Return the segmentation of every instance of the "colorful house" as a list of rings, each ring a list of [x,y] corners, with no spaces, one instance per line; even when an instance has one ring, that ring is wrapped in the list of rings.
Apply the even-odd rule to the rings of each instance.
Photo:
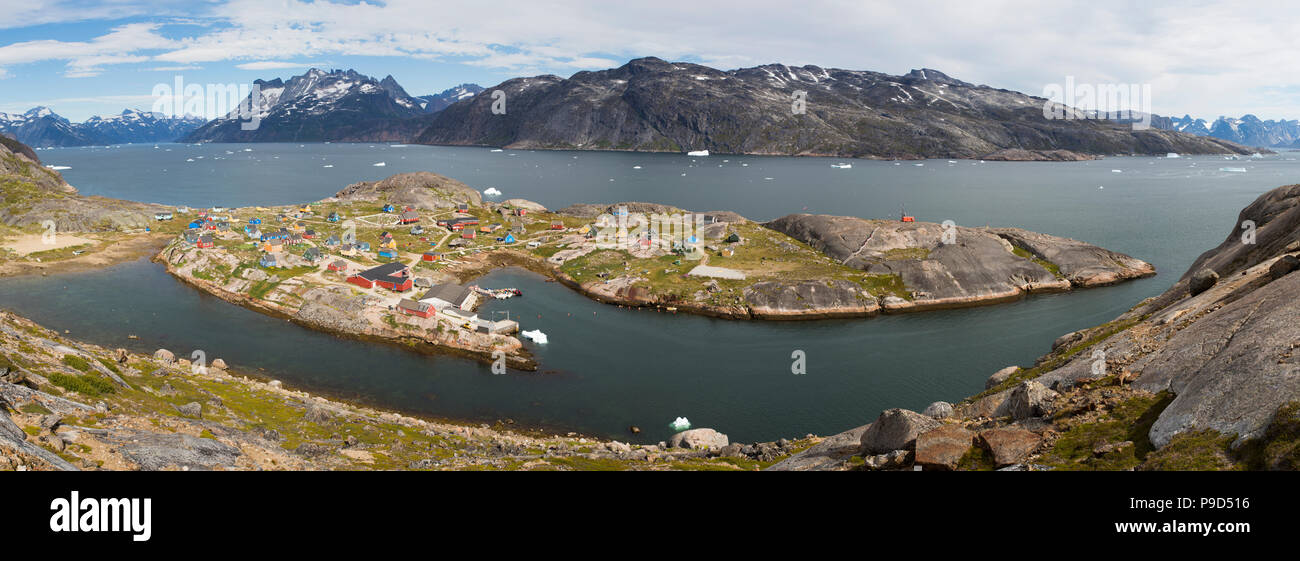
[[[214,247],[213,236],[205,234],[198,238],[197,247],[202,248],[210,248]]]
[[[389,204],[385,204],[382,208],[382,212],[389,213],[393,212],[395,211],[395,207],[393,205]]]
[[[422,256],[422,260],[428,262],[435,262],[441,260],[442,256],[441,253],[433,252],[425,252]]]
[[[275,268],[280,266],[279,260],[275,254],[271,253],[264,253],[259,260],[259,265],[266,268]]]
[[[342,260],[335,260],[328,265],[327,268],[329,271],[340,272],[345,272],[347,269],[347,263]]]
[[[381,258],[395,259],[399,256],[396,251],[389,249],[383,249],[378,252],[377,256]]]
[[[358,273],[348,277],[346,282],[368,289],[378,286],[397,292],[403,292],[411,289],[413,285],[409,270],[405,264],[398,262],[390,262]]]
[[[476,238],[476,233],[471,230],[466,230],[462,232],[461,238],[471,240]]]
[[[468,214],[469,210],[468,204],[464,203],[458,203],[456,209],[456,213],[463,213]]]
[[[339,214],[336,212],[332,212],[328,215],[327,220],[329,222],[337,222],[341,219],[340,218]]]
[[[402,211],[399,221],[401,225],[418,223],[420,220],[418,213],[413,210],[407,210],[403,212]]]
[[[516,243],[516,239],[514,238],[513,234],[507,233],[505,237],[501,240],[505,243]]]
[[[402,313],[408,315],[412,315],[425,318],[431,317],[436,311],[433,305],[427,303],[404,298],[397,304],[397,309]]]

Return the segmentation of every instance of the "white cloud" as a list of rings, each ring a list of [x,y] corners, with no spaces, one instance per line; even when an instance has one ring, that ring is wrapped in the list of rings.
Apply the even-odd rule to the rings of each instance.
[[[75,19],[113,18],[123,14],[163,14],[162,18],[186,16],[195,25],[184,39],[169,39],[158,32],[158,23],[124,25],[103,36],[84,41],[27,41],[0,46],[0,68],[44,60],[67,60],[67,76],[89,75],[114,65],[138,63],[142,56],[163,68],[229,61],[244,69],[261,70],[308,66],[290,61],[365,56],[400,57],[463,64],[515,74],[555,73],[614,66],[631,57],[651,55],[727,68],[777,62],[900,73],[919,67],[937,68],[959,79],[1040,94],[1044,85],[1073,76],[1081,83],[1151,83],[1155,112],[1212,116],[1253,112],[1263,117],[1300,117],[1300,101],[1278,93],[1300,90],[1294,47],[1300,34],[1300,5],[1283,2],[1252,10],[1227,1],[1155,1],[1136,4],[1114,0],[1044,3],[1030,0],[934,1],[924,5],[826,0],[804,0],[798,3],[664,0],[652,3],[613,3],[595,0],[466,2],[446,3],[433,12],[423,0],[350,3],[327,0],[233,0],[186,6],[187,14],[169,14],[167,5],[125,0],[85,11],[47,0],[17,5],[7,25],[19,26]]]
[[[326,64],[318,62],[310,62],[304,63],[280,61],[261,61],[257,62],[245,63],[236,65],[237,68],[248,70],[296,69],[299,68],[307,68],[319,66],[325,66]]]

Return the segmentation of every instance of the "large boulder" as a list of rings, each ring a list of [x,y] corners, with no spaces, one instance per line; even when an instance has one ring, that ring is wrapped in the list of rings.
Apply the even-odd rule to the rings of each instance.
[[[1008,366],[994,373],[986,380],[985,389],[990,389],[1003,383],[1013,375],[1020,370],[1020,366]]]
[[[153,355],[154,359],[158,360],[164,364],[171,364],[175,362],[175,355],[170,351],[166,349],[157,349]]]
[[[727,436],[711,428],[698,428],[676,433],[669,439],[669,445],[673,447],[695,449],[719,449],[728,446],[729,440]]]
[[[1284,276],[1300,268],[1300,259],[1293,255],[1285,255],[1270,265],[1269,272],[1270,278],[1275,280]]]
[[[920,434],[916,439],[915,463],[926,467],[947,470],[952,470],[956,468],[959,461],[972,446],[975,434],[959,425],[951,424],[942,426]]]
[[[860,442],[864,451],[871,454],[881,454],[895,450],[913,449],[918,435],[942,425],[939,421],[921,414],[908,410],[895,408],[884,411],[864,432]]]
[[[1011,390],[1006,400],[998,410],[997,416],[1009,416],[1016,420],[1044,416],[1051,412],[1051,402],[1057,397],[1058,393],[1033,380],[1028,380],[1018,385]]]
[[[954,411],[952,404],[944,401],[938,401],[931,404],[924,409],[922,413],[924,415],[936,419],[944,419],[952,416]]]
[[[1188,286],[1190,294],[1194,296],[1203,292],[1214,286],[1219,279],[1218,273],[1211,269],[1206,268],[1198,271],[1190,278]]]
[[[1042,437],[1035,433],[1027,430],[1014,428],[995,428],[982,431],[978,434],[980,444],[990,452],[997,467],[1002,467],[1019,463],[1042,443]]]

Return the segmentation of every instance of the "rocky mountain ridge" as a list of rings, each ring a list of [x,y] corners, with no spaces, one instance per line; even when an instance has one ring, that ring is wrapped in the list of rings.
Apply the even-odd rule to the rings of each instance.
[[[919,69],[898,77],[876,72],[775,64],[724,71],[700,65],[645,57],[613,69],[579,72],[568,78],[548,75],[510,79],[437,114],[416,141],[430,144],[504,146],[515,148],[616,150],[801,155],[884,158],[977,158],[1007,149],[1035,151],[1069,151],[1090,154],[1249,153],[1246,148],[1224,141],[1161,130],[1134,131],[1130,126],[1100,120],[1043,118],[1043,99],[1007,90],[969,84],[932,69]],[[492,113],[495,91],[505,93],[505,114]],[[800,108],[797,92],[806,93]]]
[[[103,116],[94,116],[82,123],[73,123],[45,107],[36,107],[22,114],[0,113],[0,135],[6,135],[28,145],[38,147],[56,147],[158,142],[171,142],[183,137],[204,123],[203,119],[196,117],[170,117],[157,113],[128,109],[117,115]]]

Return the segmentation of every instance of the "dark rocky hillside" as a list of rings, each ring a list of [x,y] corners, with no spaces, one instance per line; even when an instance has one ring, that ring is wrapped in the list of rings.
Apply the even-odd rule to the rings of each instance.
[[[952,157],[977,158],[1011,148],[1033,152],[1061,150],[1089,154],[1248,153],[1248,149],[1227,141],[1164,130],[1133,131],[1129,125],[1093,120],[1050,120],[1043,118],[1043,99],[1015,92],[967,83],[926,68],[899,77],[875,72],[775,64],[727,71],[650,57],[633,60],[618,68],[594,72],[580,72],[566,79],[552,75],[510,79],[438,114],[417,140],[429,144],[508,146],[516,148],[676,151],[707,150],[719,153],[807,155],[890,158]],[[807,91],[806,113],[797,116],[791,110],[795,91]],[[506,92],[506,114],[492,114],[492,91]]]

